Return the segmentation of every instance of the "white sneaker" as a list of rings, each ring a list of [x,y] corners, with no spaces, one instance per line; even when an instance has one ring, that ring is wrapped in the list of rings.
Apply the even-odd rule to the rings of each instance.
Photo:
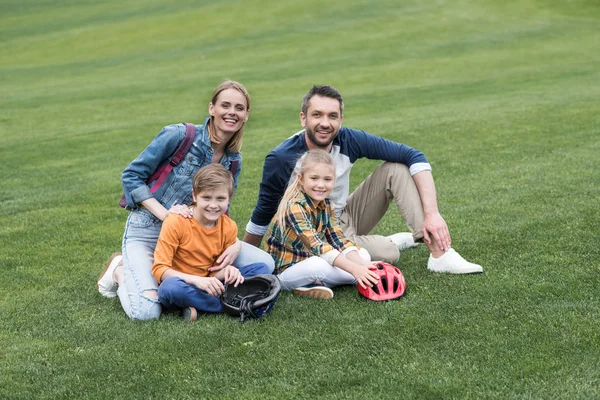
[[[446,253],[437,259],[430,256],[427,266],[428,269],[435,272],[441,272],[458,274],[480,273],[484,271],[481,266],[467,261],[458,253],[454,249],[450,248]]]
[[[305,287],[300,287],[293,290],[293,293],[297,295],[305,296],[320,299],[332,299],[334,295],[333,291],[331,289],[324,286],[309,286]]]
[[[408,232],[401,232],[386,237],[392,241],[397,245],[399,252],[408,248],[417,246],[420,243],[415,243],[412,233]]]
[[[112,298],[117,296],[117,291],[118,287],[117,283],[113,279],[114,272],[118,265],[122,265],[122,257],[121,253],[114,253],[108,260],[104,269],[101,274],[97,283],[98,289],[101,295],[108,298]]]

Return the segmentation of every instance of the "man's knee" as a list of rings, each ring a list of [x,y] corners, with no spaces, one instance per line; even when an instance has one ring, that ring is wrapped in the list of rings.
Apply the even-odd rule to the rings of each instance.
[[[400,253],[397,247],[393,242],[389,241],[388,244],[384,237],[382,240],[378,241],[377,245],[371,247],[367,249],[373,261],[382,261],[388,263],[393,264],[397,263],[400,257]]]
[[[384,162],[377,168],[383,171],[388,175],[394,176],[405,175],[411,176],[409,168],[405,165],[400,163],[388,162]]]

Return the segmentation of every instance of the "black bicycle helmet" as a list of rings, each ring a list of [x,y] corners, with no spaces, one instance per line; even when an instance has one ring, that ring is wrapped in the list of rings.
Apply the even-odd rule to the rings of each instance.
[[[235,317],[239,317],[242,323],[247,317],[260,318],[272,309],[279,295],[281,288],[280,282],[275,275],[265,274],[260,274],[245,279],[243,283],[235,287],[229,284],[225,284],[225,289],[221,300],[226,314]]]

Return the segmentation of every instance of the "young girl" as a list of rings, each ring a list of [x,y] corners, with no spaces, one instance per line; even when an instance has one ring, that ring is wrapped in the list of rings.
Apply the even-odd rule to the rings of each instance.
[[[162,310],[158,298],[158,285],[152,273],[154,254],[162,224],[169,214],[179,214],[186,218],[193,218],[189,206],[192,201],[192,176],[202,167],[212,163],[219,163],[229,170],[232,163],[237,162],[238,166],[233,177],[236,188],[242,164],[240,149],[242,145],[243,129],[250,113],[250,99],[247,91],[243,85],[234,81],[224,81],[215,90],[208,106],[209,117],[201,125],[197,125],[193,144],[181,163],[175,167],[157,191],[152,193],[146,181],[158,168],[169,160],[185,136],[185,125],[179,124],[165,126],[148,146],[122,173],[122,182],[127,203],[127,207],[130,211],[125,227],[122,245],[122,254],[116,253],[108,261],[97,283],[99,292],[107,298],[118,296],[125,313],[133,320],[145,320],[158,318]],[[272,258],[266,253],[250,245],[236,241],[224,251],[210,271],[214,272],[231,264],[236,267],[256,262],[263,262],[272,268]]]
[[[364,287],[377,283],[378,276],[367,268],[370,263],[370,255],[364,249],[358,250],[354,244],[345,238],[335,216],[333,205],[328,198],[335,184],[335,169],[333,157],[323,150],[311,150],[303,155],[299,163],[299,173],[290,184],[285,192],[271,226],[265,248],[275,259],[275,271],[284,289],[293,291],[297,294],[328,300],[334,296],[331,287],[347,284],[359,284]]]

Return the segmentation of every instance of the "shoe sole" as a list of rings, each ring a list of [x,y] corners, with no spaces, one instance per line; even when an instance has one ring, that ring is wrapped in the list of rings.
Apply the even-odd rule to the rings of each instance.
[[[483,271],[482,269],[472,270],[458,271],[448,270],[438,270],[427,267],[429,268],[427,269],[433,272],[441,273],[460,274],[470,274],[483,273]]]
[[[298,288],[294,290],[293,289],[293,293],[297,295],[309,297],[317,299],[332,299],[334,296],[333,292],[331,289],[324,287],[315,287],[313,288],[304,289]]]
[[[106,273],[112,262],[117,256],[122,256],[122,253],[118,252],[116,252],[111,255],[106,263],[106,264],[97,281],[97,285],[98,289],[103,296],[108,297],[115,297],[116,293],[112,296],[106,294],[100,291],[101,287],[100,289],[99,283],[100,281]]]
[[[193,307],[186,307],[188,308],[184,309],[183,314],[182,316],[184,320],[192,322],[197,320],[198,315],[197,310]]]

